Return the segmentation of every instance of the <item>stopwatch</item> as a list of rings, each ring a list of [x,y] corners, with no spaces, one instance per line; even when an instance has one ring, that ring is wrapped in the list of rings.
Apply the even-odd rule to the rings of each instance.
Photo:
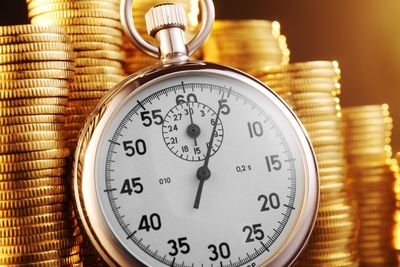
[[[104,260],[111,266],[174,266],[178,267],[287,266],[293,263],[306,244],[314,225],[318,207],[319,195],[318,168],[311,143],[303,127],[293,112],[270,88],[254,78],[238,70],[218,64],[187,60],[189,56],[202,44],[209,34],[214,17],[212,0],[201,0],[202,22],[199,33],[186,46],[183,38],[184,15],[179,6],[169,4],[153,7],[146,16],[149,33],[157,39],[159,46],[155,47],[143,40],[137,32],[132,21],[132,0],[123,0],[121,4],[122,21],[127,34],[136,45],[148,54],[161,57],[161,63],[132,75],[120,83],[103,98],[89,117],[82,129],[75,154],[73,175],[74,205],[81,225],[91,242]]]

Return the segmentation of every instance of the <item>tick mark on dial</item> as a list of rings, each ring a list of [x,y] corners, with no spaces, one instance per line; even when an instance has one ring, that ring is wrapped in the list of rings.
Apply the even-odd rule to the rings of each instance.
[[[111,192],[117,190],[116,188],[111,188],[113,189],[105,189],[104,192]]]
[[[146,110],[146,109],[143,105],[138,99],[137,102],[141,107],[142,109]]]
[[[292,206],[290,206],[286,204],[284,204],[282,205],[293,210],[296,209]]]
[[[109,142],[116,145],[120,145],[121,144],[117,142],[112,140],[108,140]]]
[[[269,252],[269,248],[262,242],[260,240],[260,242],[267,251]]]
[[[131,239],[136,233],[138,231],[135,231],[127,237],[127,239]]]

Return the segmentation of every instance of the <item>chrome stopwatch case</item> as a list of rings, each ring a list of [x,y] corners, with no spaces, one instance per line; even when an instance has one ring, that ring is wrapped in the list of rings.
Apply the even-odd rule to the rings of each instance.
[[[319,187],[316,161],[311,144],[304,129],[295,115],[277,95],[262,83],[243,72],[216,64],[183,60],[168,61],[133,75],[122,82],[103,99],[89,118],[81,134],[75,156],[73,184],[76,210],[84,230],[101,256],[112,266],[222,266],[286,266],[292,264],[305,245],[313,227],[317,211]],[[174,10],[161,6],[174,15]]]

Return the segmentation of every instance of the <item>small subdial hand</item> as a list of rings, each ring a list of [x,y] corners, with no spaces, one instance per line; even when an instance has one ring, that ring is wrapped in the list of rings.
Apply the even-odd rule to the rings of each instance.
[[[193,117],[192,112],[193,109],[191,108],[189,103],[192,103],[190,102],[185,102],[187,103],[188,111],[190,119],[190,124],[187,128],[187,134],[194,139],[195,148],[196,147],[198,146],[197,141],[197,137],[200,135],[201,131],[200,127],[196,124],[193,121]]]
[[[208,169],[209,160],[211,156],[211,151],[212,151],[215,134],[215,133],[219,119],[220,114],[223,106],[221,103],[223,103],[223,102],[222,98],[218,103],[219,103],[219,105],[216,118],[213,127],[208,147],[203,166],[200,167],[197,171],[196,176],[199,181],[199,185],[197,191],[195,200],[194,204],[194,208],[197,209],[199,208],[202,193],[203,189],[204,183],[207,180],[211,177],[211,172],[209,168]]]

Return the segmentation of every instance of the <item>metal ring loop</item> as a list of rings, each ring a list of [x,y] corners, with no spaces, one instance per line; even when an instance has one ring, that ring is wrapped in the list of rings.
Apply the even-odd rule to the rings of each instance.
[[[121,0],[120,10],[121,20],[122,25],[125,33],[131,42],[143,52],[155,58],[159,58],[159,49],[155,46],[144,40],[138,32],[135,26],[133,21],[132,8],[132,4],[133,0]],[[192,55],[205,41],[209,35],[211,31],[215,16],[214,6],[212,0],[200,0],[201,14],[201,26],[199,31],[196,35],[187,45],[188,55]]]

